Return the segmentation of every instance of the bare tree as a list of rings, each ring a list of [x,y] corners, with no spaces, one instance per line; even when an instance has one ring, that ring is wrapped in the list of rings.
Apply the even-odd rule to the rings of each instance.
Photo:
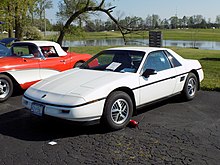
[[[111,14],[114,8],[115,10],[116,6],[112,6],[106,7],[105,2],[105,0],[101,0],[100,4],[96,2],[91,0],[81,0],[76,1],[72,0],[72,4],[73,2],[75,7],[73,10],[74,12],[67,10],[69,15],[69,16],[66,22],[63,27],[60,31],[60,34],[58,38],[57,42],[61,45],[66,32],[67,32],[72,22],[78,19],[81,15],[91,12],[102,12],[106,14],[117,26],[123,37],[125,43],[126,45],[126,42],[125,35],[131,33],[131,31],[134,31],[135,29],[128,28],[121,26],[118,19],[117,19]],[[67,2],[69,2],[68,0]],[[65,3],[65,0],[64,1]]]

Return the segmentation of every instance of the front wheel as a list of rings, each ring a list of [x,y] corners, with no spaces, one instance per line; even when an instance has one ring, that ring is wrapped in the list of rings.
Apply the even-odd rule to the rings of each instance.
[[[198,87],[198,82],[197,78],[194,73],[189,73],[189,75],[187,77],[182,93],[183,95],[186,100],[191,100],[195,97]]]
[[[4,75],[0,75],[0,102],[4,102],[5,101],[12,95],[13,91],[13,84],[11,80],[8,76]]]
[[[127,93],[120,91],[116,91],[112,93],[111,93],[107,99],[106,102],[104,109],[103,115],[102,116],[102,120],[105,125],[112,130],[116,130],[124,128],[129,122],[133,112],[133,105],[132,101],[130,97]]]

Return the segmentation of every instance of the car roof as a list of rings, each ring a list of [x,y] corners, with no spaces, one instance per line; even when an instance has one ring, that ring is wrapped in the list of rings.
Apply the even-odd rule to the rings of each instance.
[[[15,43],[15,44],[18,43],[30,43],[34,44],[39,47],[46,46],[51,46],[55,47],[56,50],[59,56],[63,56],[67,55],[67,54],[61,47],[58,43],[51,41],[43,41],[37,40],[33,40],[31,41],[20,41]]]
[[[19,41],[15,43],[32,43],[38,46],[49,46],[60,45],[58,43],[51,41],[47,41],[35,40],[32,40],[28,41]]]
[[[162,50],[170,50],[166,48],[151,47],[117,47],[113,48],[106,49],[108,50],[123,50],[138,51],[142,51],[148,53],[153,51]]]

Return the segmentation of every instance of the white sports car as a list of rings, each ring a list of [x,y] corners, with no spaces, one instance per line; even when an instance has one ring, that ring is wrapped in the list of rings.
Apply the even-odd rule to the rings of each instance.
[[[124,127],[128,124],[133,113],[140,107],[180,93],[186,100],[190,100],[194,98],[204,76],[200,63],[196,60],[192,60],[184,59],[172,50],[165,48],[139,47],[122,47],[120,48],[113,48],[102,51],[83,64],[80,68],[75,68],[43,80],[27,89],[24,94],[22,104],[34,114],[41,116],[47,115],[68,120],[83,122],[89,122],[99,120],[108,127],[113,130],[120,129]]]

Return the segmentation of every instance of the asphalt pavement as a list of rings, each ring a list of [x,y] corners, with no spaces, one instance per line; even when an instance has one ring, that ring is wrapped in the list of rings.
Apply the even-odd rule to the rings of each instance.
[[[14,96],[4,103],[0,103],[0,164],[4,165],[49,164],[93,164],[118,164],[122,165],[127,164],[152,164],[156,165],[165,164],[181,164],[204,165],[208,164],[212,165],[216,165],[220,164],[220,92],[214,92],[200,91],[194,100],[187,102],[182,101],[180,97],[176,97],[151,106],[145,107],[139,111],[137,115],[132,118],[140,123],[135,129],[129,126],[124,129],[118,131],[110,132],[100,125],[86,126],[82,126],[60,120],[50,119],[43,119],[33,116],[22,107],[21,102],[21,96]]]

